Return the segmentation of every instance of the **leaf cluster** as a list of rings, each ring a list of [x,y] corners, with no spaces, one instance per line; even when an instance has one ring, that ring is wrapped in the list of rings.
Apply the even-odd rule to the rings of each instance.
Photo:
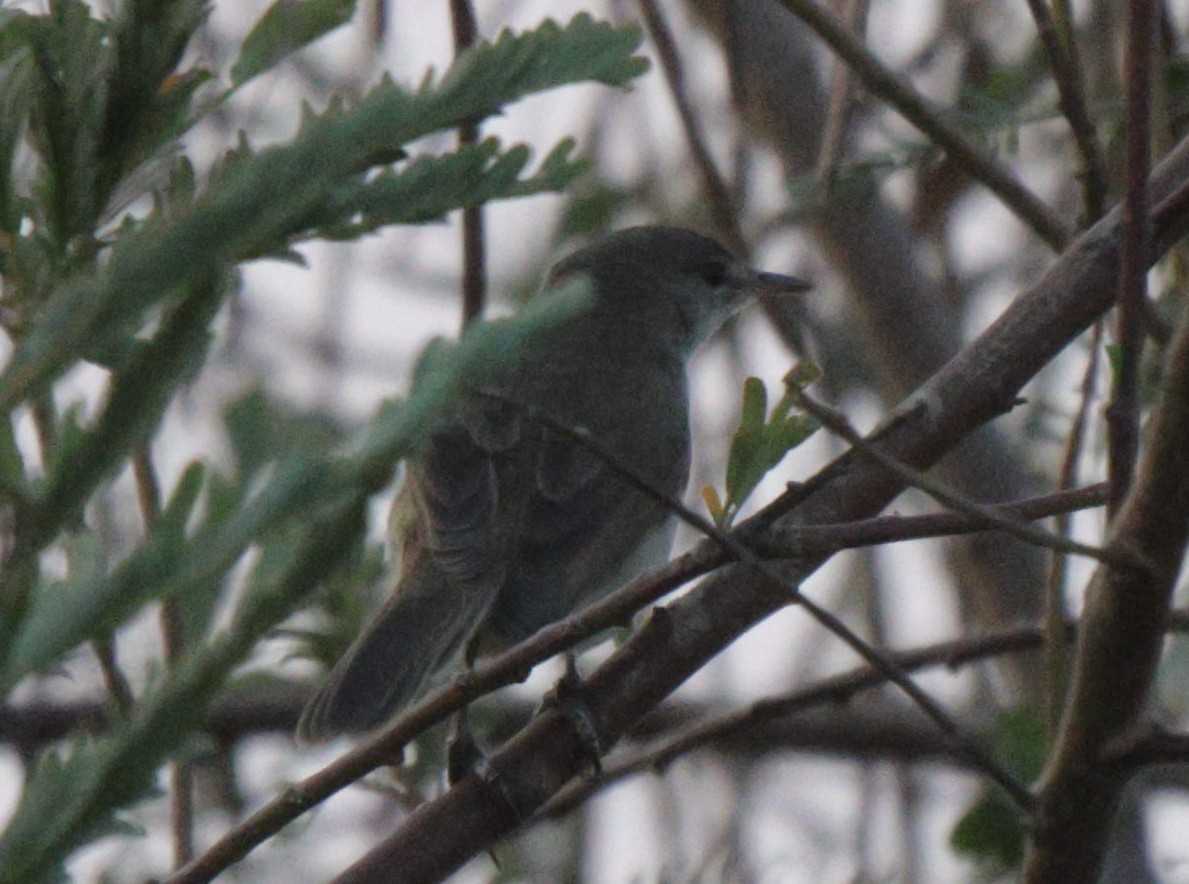
[[[531,171],[529,148],[490,139],[454,150],[419,152],[418,140],[497,114],[508,104],[540,91],[584,80],[622,86],[644,69],[637,30],[612,27],[584,16],[480,44],[442,75],[408,88],[386,79],[357,101],[335,98],[320,112],[306,106],[298,132],[288,142],[259,148],[242,134],[208,174],[198,172],[178,140],[250,82],[354,15],[351,0],[276,0],[241,45],[227,77],[191,61],[187,50],[210,10],[206,0],[123,0],[102,18],[81,0],[55,0],[44,15],[0,9],[0,277],[4,281],[0,320],[13,345],[0,385],[0,499],[9,533],[0,585],[0,681],[6,697],[25,679],[49,671],[86,641],[102,642],[150,602],[174,600],[184,612],[185,652],[128,710],[112,711],[112,732],[48,752],[29,777],[13,819],[0,839],[0,882],[53,879],[72,850],[114,829],[117,811],[152,794],[157,769],[200,727],[212,697],[261,640],[326,582],[342,581],[375,557],[364,542],[366,503],[390,481],[395,465],[421,438],[456,387],[514,353],[523,336],[562,319],[581,296],[533,305],[517,319],[477,326],[455,345],[438,344],[405,401],[391,403],[356,435],[280,412],[255,390],[228,407],[224,419],[236,466],[220,471],[195,462],[167,492],[160,513],[146,515],[146,536],[131,552],[114,562],[83,514],[156,434],[169,405],[210,359],[213,323],[238,286],[237,267],[247,260],[294,255],[293,247],[311,239],[350,240],[391,225],[427,223],[462,207],[565,188],[582,172],[567,139]],[[91,417],[58,408],[54,394],[65,374],[87,362],[109,372],[108,392]],[[235,568],[243,577],[231,615],[214,628]],[[14,427],[31,415],[41,449],[32,457]],[[60,550],[67,564],[65,576],[43,571],[44,551]]]
[[[744,382],[743,401],[740,422],[732,437],[726,476],[725,497],[721,497],[713,486],[704,486],[702,495],[712,519],[719,528],[728,529],[746,501],[765,476],[777,466],[788,452],[799,446],[818,429],[819,424],[812,416],[793,411],[796,388],[812,382],[820,373],[815,366],[804,364],[793,369],[786,378],[786,392],[768,413],[768,392],[762,380],[751,376]]]

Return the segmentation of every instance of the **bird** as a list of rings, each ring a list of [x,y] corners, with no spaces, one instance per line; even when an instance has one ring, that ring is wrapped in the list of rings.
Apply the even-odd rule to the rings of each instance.
[[[437,674],[486,650],[513,645],[669,558],[676,524],[668,508],[625,478],[626,469],[669,499],[681,497],[690,475],[690,441],[687,363],[695,349],[756,294],[804,292],[810,285],[799,278],[757,271],[713,239],[680,227],[638,226],[614,231],[557,262],[534,297],[549,297],[583,278],[590,296],[576,314],[530,338],[483,382],[456,395],[409,461],[391,522],[401,561],[394,591],[332,670],[304,709],[296,732],[306,744],[376,728],[413,701]],[[614,465],[557,427],[580,428],[615,458]],[[534,418],[532,409],[554,423]]]

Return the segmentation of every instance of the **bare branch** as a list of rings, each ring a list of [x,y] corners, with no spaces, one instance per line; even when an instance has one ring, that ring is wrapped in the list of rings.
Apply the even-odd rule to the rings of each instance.
[[[973,177],[997,195],[1004,204],[1056,251],[1063,249],[1069,240],[1069,231],[1050,209],[995,158],[969,140],[959,128],[952,124],[905,80],[885,66],[857,40],[836,16],[812,0],[780,0],[783,6],[816,32],[831,49],[844,59],[871,92],[890,104],[923,133],[948,153]]]
[[[1059,104],[1069,124],[1084,166],[1079,173],[1082,182],[1086,211],[1090,221],[1097,220],[1105,209],[1107,179],[1095,127],[1087,109],[1078,62],[1074,35],[1069,31],[1062,37],[1049,9],[1048,0],[1027,0],[1037,27],[1037,32],[1049,63],[1058,91]]]
[[[1125,66],[1127,89],[1126,168],[1127,182],[1123,220],[1123,245],[1118,293],[1117,336],[1119,350],[1111,401],[1107,409],[1109,479],[1111,486],[1110,510],[1112,514],[1118,510],[1128,490],[1139,445],[1139,360],[1144,339],[1143,322],[1149,249],[1147,180],[1150,163],[1150,92],[1155,10],[1151,0],[1132,0],[1128,4],[1128,34]]]
[[[804,712],[824,706],[846,703],[862,692],[886,684],[884,676],[871,667],[862,667],[780,697],[760,701],[736,712],[696,722],[641,748],[626,758],[605,766],[602,775],[574,781],[542,807],[536,819],[561,816],[607,786],[637,774],[662,769],[678,758],[695,750],[765,729],[778,722],[795,731]],[[1041,631],[1034,627],[1019,627],[894,654],[897,664],[907,672],[941,665],[951,669],[990,658],[1037,649],[1041,644]],[[928,744],[930,754],[947,753],[944,742],[932,739]],[[766,747],[786,745],[766,738]],[[855,731],[869,736],[874,730],[866,727]],[[878,714],[882,719],[890,710],[882,707]],[[929,741],[928,733],[920,732],[919,737]]]
[[[747,244],[739,227],[737,212],[726,181],[717,168],[685,88],[684,76],[675,40],[655,0],[640,0],[639,4],[646,25],[654,43],[695,165],[701,179],[702,189],[707,198],[715,229],[732,251],[741,256],[748,254]]]
[[[1069,654],[1064,630],[1066,574],[1064,554],[1053,551],[1045,587],[1044,621],[1046,625],[1045,660],[1046,724],[1050,736],[1056,731],[1065,700]],[[1103,322],[1095,324],[1090,345],[1090,354],[1082,379],[1078,408],[1071,426],[1058,480],[1059,489],[1071,488],[1077,482],[1077,465],[1082,452],[1091,403],[1094,397],[1103,333]],[[1058,518],[1055,530],[1058,535],[1067,536],[1070,529],[1070,519],[1064,514]]]
[[[1025,881],[1095,881],[1105,848],[1108,825],[1130,771],[1102,766],[1111,746],[1128,740],[1141,723],[1157,665],[1171,595],[1189,537],[1189,427],[1189,314],[1184,315],[1167,356],[1160,394],[1148,426],[1148,444],[1134,483],[1112,525],[1111,546],[1142,555],[1156,565],[1151,574],[1100,566],[1086,594],[1085,631],[1079,640],[1070,700],[1040,791],[1041,804],[1034,847],[1025,865]]]
[[[487,285],[484,206],[476,205],[462,208],[462,260],[463,329],[482,315],[487,299]],[[476,43],[478,35],[475,13],[469,0],[449,0],[453,39],[456,58]],[[458,128],[458,143],[460,148],[479,143],[480,127],[476,124],[469,124]]]
[[[997,528],[1036,545],[1052,550],[1081,555],[1122,568],[1146,569],[1146,563],[1120,551],[1090,546],[1044,530],[1015,518],[998,508],[966,499],[961,495],[865,441],[841,413],[815,400],[802,391],[797,391],[796,400],[805,410],[817,417],[827,428],[839,435],[865,456],[873,459],[906,484],[924,492],[940,502],[982,523],[986,527]]]

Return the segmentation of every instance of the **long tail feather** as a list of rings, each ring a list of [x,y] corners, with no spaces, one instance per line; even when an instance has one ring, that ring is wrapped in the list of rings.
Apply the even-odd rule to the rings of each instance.
[[[450,662],[476,631],[495,598],[495,587],[453,581],[428,562],[407,575],[397,591],[365,631],[339,660],[323,685],[304,710],[297,728],[298,741],[312,743],[343,733],[363,731],[379,725],[412,700],[432,675]]]

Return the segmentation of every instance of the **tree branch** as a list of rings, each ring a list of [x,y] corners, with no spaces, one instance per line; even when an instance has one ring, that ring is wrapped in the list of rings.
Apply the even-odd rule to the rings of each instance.
[[[1138,466],[1136,478],[1113,524],[1109,544],[1144,556],[1155,565],[1150,574],[1099,566],[1087,591],[1083,633],[1078,643],[1070,700],[1042,784],[1035,842],[1024,869],[1026,882],[1078,882],[1095,880],[1106,846],[1106,832],[1130,770],[1102,764],[1112,745],[1127,741],[1141,723],[1158,662],[1168,607],[1189,535],[1189,393],[1189,312],[1185,312],[1166,359],[1163,385],[1148,427],[1147,453]]]
[[[847,28],[835,15],[812,0],[780,0],[781,4],[813,30],[836,53],[847,62],[851,69],[871,92],[889,104],[932,141],[943,149],[971,175],[998,196],[1001,201],[1055,251],[1060,251],[1068,243],[1070,234],[1060,219],[1007,168],[994,157],[968,139],[958,127],[952,124],[905,80],[880,62]]]

